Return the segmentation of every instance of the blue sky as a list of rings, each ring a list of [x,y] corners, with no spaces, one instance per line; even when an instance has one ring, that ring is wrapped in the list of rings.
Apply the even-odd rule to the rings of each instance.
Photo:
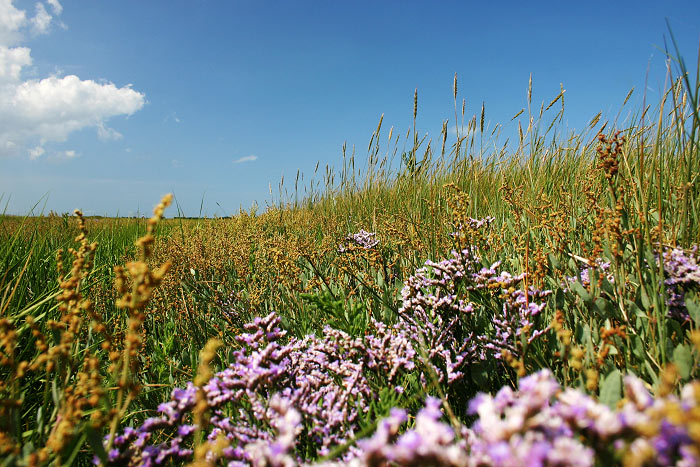
[[[38,210],[65,212],[81,207],[87,214],[126,215],[148,213],[163,194],[173,191],[185,215],[228,215],[257,202],[262,210],[284,173],[287,185],[299,169],[310,176],[317,161],[339,167],[343,142],[355,147],[363,161],[369,139],[383,113],[384,127],[405,133],[412,121],[414,88],[419,92],[418,132],[437,137],[444,119],[454,120],[453,75],[458,72],[460,100],[466,98],[468,115],[477,114],[485,101],[487,123],[507,123],[526,103],[528,78],[533,75],[533,102],[550,101],[564,84],[567,128],[582,128],[599,110],[614,118],[628,90],[637,87],[631,108],[640,106],[648,66],[647,101],[656,103],[665,78],[663,43],[668,18],[690,67],[694,69],[700,36],[700,1],[541,2],[297,1],[116,1],[0,1],[0,193],[9,213],[26,214],[38,202]]]

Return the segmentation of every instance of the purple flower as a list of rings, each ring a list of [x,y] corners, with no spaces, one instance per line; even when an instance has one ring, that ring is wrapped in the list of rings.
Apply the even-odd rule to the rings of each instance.
[[[698,264],[698,246],[694,245],[688,252],[680,248],[668,249],[663,253],[663,263],[666,276],[664,283],[666,286],[667,298],[666,303],[669,307],[669,316],[680,321],[688,321],[690,318],[685,301],[686,292],[694,289],[697,290],[700,285],[700,267]]]
[[[599,274],[603,274],[610,283],[614,283],[614,276],[610,272],[611,263],[609,261],[605,261],[601,258],[597,258],[595,263],[586,267],[581,270],[578,276],[572,276],[567,278],[570,283],[579,280],[584,287],[590,287],[590,274],[593,269]]]
[[[552,291],[530,288],[526,293],[519,285],[526,275],[513,275],[506,271],[499,271],[501,262],[497,261],[486,267],[481,266],[481,259],[473,246],[459,251],[453,250],[450,257],[439,262],[429,261],[412,276],[407,279],[401,293],[402,305],[399,311],[400,324],[406,335],[411,337],[427,354],[427,363],[440,381],[451,385],[464,377],[463,369],[471,362],[492,358],[501,359],[504,350],[516,358],[520,355],[521,337],[526,332],[528,345],[547,330],[536,328],[536,318],[546,306],[544,299],[550,295]],[[490,300],[497,298],[500,302],[499,309],[486,324],[475,325],[476,321],[475,315],[483,314],[487,310],[471,301],[472,297]],[[487,227],[494,219],[487,218],[480,221],[472,220],[467,227],[473,230]]]
[[[283,343],[286,333],[279,328],[280,319],[275,313],[246,324],[245,333],[236,337],[242,347],[233,353],[233,363],[226,369],[218,373],[201,387],[212,415],[207,428],[207,439],[213,442],[223,435],[231,446],[222,452],[227,461],[271,465],[292,465],[298,463],[295,450],[298,435],[303,430],[309,438],[318,441],[318,455],[326,455],[332,447],[344,443],[353,436],[374,395],[370,380],[384,379],[391,387],[397,387],[400,375],[415,368],[415,352],[410,341],[399,329],[376,322],[369,324],[373,332],[362,338],[354,338],[341,331],[326,327],[322,337],[308,336],[303,339],[292,338]],[[195,406],[197,389],[191,382],[184,388],[174,390],[169,401],[159,405],[160,416],[149,419],[138,429],[128,428],[115,439],[114,464],[128,459],[141,459],[148,464],[188,460],[192,454],[188,438],[197,428],[191,424],[191,414]],[[170,433],[163,444],[150,444],[160,430]]]
[[[389,463],[400,465],[425,465],[456,466],[467,465],[468,458],[465,443],[457,443],[455,437],[453,429],[440,421],[442,414],[440,410],[441,401],[433,398],[428,398],[424,407],[416,417],[415,426],[398,437],[399,426],[407,420],[404,410],[393,410],[388,418],[380,422],[374,436],[368,440],[358,442],[362,452],[354,464],[365,465],[383,465]]]
[[[375,246],[379,244],[379,240],[376,237],[376,233],[372,232],[368,232],[362,229],[358,232],[353,234],[349,234],[345,239],[345,244],[340,246],[338,250],[340,254],[349,250],[345,245],[350,245],[350,247],[358,247],[367,250],[374,248]]]

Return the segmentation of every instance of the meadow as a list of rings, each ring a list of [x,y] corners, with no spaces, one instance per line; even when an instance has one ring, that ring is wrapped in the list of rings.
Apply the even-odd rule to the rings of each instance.
[[[305,182],[298,173],[292,190],[281,181],[278,200],[259,213],[252,209],[221,219],[162,218],[173,198],[165,195],[150,219],[84,218],[82,214],[0,218],[0,456],[4,465],[95,464],[116,465],[300,465],[700,465],[700,264],[700,115],[699,88],[682,65],[660,101],[641,109],[623,125],[597,114],[580,133],[564,133],[564,91],[539,107],[530,101],[520,112],[517,141],[498,142],[499,127],[486,129],[484,111],[468,118],[454,81],[454,118],[434,140],[417,135],[418,97],[414,102],[414,128],[403,134],[383,128],[381,119],[369,142],[366,164],[344,150],[342,167],[316,170],[320,182]],[[453,135],[448,129],[461,120],[464,130]]]

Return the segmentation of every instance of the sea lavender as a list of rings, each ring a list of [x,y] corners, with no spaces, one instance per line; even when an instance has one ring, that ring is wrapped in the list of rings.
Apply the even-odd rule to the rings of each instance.
[[[596,271],[598,275],[604,275],[607,280],[611,283],[614,283],[614,276],[610,271],[611,262],[605,261],[601,258],[597,258],[594,264],[590,264],[582,269],[577,276],[571,276],[567,277],[568,282],[571,283],[578,281],[586,288],[590,286],[590,279],[591,271]]]
[[[400,325],[404,333],[425,349],[427,356],[427,363],[433,365],[439,380],[453,383],[463,377],[462,368],[475,357],[477,350],[473,335],[464,329],[461,316],[473,312],[473,305],[466,300],[460,286],[476,268],[477,257],[471,249],[466,249],[459,253],[453,250],[452,257],[438,263],[427,261],[426,266],[417,270],[415,275],[408,278],[402,290],[402,305],[399,311]]]
[[[428,398],[425,409],[419,412],[414,426],[399,436],[401,425],[407,421],[406,411],[394,408],[388,418],[379,422],[377,430],[370,439],[358,441],[359,453],[350,465],[375,465],[493,466],[527,465],[532,466],[591,466],[597,463],[612,463],[621,460],[630,465],[670,465],[687,466],[698,465],[700,434],[693,428],[700,420],[700,382],[690,383],[683,388],[680,398],[671,395],[654,399],[635,376],[625,377],[625,401],[620,409],[615,411],[576,389],[562,389],[548,369],[521,379],[517,391],[505,386],[494,396],[481,394],[471,401],[470,410],[478,418],[471,428],[459,427],[458,439],[452,426],[440,421],[439,400]]]
[[[481,260],[474,247],[468,247],[459,252],[453,250],[450,258],[437,262],[429,261],[412,276],[408,278],[402,291],[402,305],[399,311],[400,323],[407,334],[426,350],[427,358],[441,382],[453,383],[464,377],[463,369],[468,363],[490,357],[500,358],[504,351],[515,357],[519,355],[520,338],[525,336],[528,344],[543,333],[545,329],[534,329],[534,319],[545,307],[544,300],[552,291],[529,288],[527,293],[518,288],[525,274],[515,276],[505,271],[499,271],[500,260],[487,267],[481,267]],[[471,319],[478,307],[480,315],[485,310],[469,300],[469,294],[490,297],[494,292],[498,293],[500,309],[486,327],[475,326],[476,319]],[[474,225],[484,226],[490,223],[485,221]]]
[[[520,380],[517,391],[507,386],[494,395],[480,394],[469,403],[470,412],[478,418],[471,428],[443,422],[439,399],[429,398],[412,425],[402,434],[403,425],[410,419],[405,409],[393,408],[387,418],[380,421],[374,434],[351,447],[345,457],[325,465],[424,465],[447,466],[572,465],[589,466],[595,463],[623,460],[627,463],[690,466],[700,463],[700,434],[695,427],[700,426],[700,382],[689,383],[681,391],[680,397],[673,395],[653,398],[639,378],[629,375],[624,378],[625,396],[618,410],[613,410],[576,389],[560,387],[550,371],[546,369]],[[347,442],[354,432],[351,426],[344,434],[333,419],[320,412],[343,413],[349,420],[359,404],[332,405],[341,400],[349,401],[362,391],[361,373],[353,372],[360,359],[361,341],[338,332],[330,332],[327,343],[313,337],[283,345],[278,342],[283,335],[277,326],[279,319],[273,314],[248,325],[248,334],[240,337],[247,350],[240,356],[247,370],[234,363],[229,369],[219,373],[203,387],[212,416],[208,439],[212,441],[223,436],[230,442],[221,455],[232,465],[297,465],[313,460],[299,457],[298,443],[310,441],[326,448]],[[109,453],[110,464],[161,465],[170,461],[181,462],[191,458],[191,435],[197,428],[186,422],[196,401],[196,387],[190,383],[186,388],[174,390],[171,401],[159,406],[160,416],[149,419],[138,428],[127,428],[114,441],[114,447]],[[384,326],[369,346],[373,363],[386,373],[392,364],[381,365],[382,352],[390,354],[387,335],[398,330]],[[336,386],[314,402],[308,388],[324,391],[317,384],[302,381],[304,374],[291,366],[294,359],[313,380]],[[165,443],[153,444],[153,435],[160,429],[170,429],[170,438]],[[343,384],[331,383],[319,370],[333,367]],[[226,417],[223,400],[246,402],[231,407]],[[347,367],[337,360],[344,356],[353,364]],[[273,369],[280,365],[286,365],[283,373]],[[310,353],[307,361],[298,352]],[[393,354],[394,362],[402,356]]]
[[[491,216],[486,217],[481,219],[470,218],[472,217],[467,218],[464,223],[459,223],[456,225],[457,231],[449,234],[450,236],[455,237],[462,237],[465,233],[470,232],[474,232],[482,229],[491,225],[495,221],[495,217]]]
[[[243,296],[242,292],[239,290],[232,290],[225,294],[221,294],[215,299],[214,303],[216,307],[227,320],[237,323],[241,317],[240,309]]]
[[[353,460],[350,465],[424,465],[457,466],[466,465],[468,459],[465,440],[457,442],[453,428],[439,421],[443,415],[440,410],[441,400],[430,397],[426,401],[424,408],[419,411],[415,419],[415,424],[413,428],[398,436],[399,428],[407,419],[407,412],[401,409],[392,409],[389,417],[381,421],[373,437],[357,442],[361,452],[359,457]]]
[[[312,335],[300,340],[293,338],[284,344],[286,333],[279,328],[280,318],[272,313],[266,317],[257,319],[245,326],[246,333],[236,336],[242,347],[234,352],[232,364],[205,383],[202,388],[211,417],[204,429],[210,442],[225,438],[228,444],[221,454],[227,461],[269,465],[289,465],[303,460],[296,458],[296,436],[304,431],[306,441],[321,455],[326,455],[331,447],[344,443],[353,436],[363,413],[367,411],[373,394],[368,378],[383,379],[390,385],[398,383],[400,373],[413,369],[415,352],[409,340],[401,336],[397,328],[373,322],[374,333],[363,338],[353,338],[341,331],[326,328],[321,339]],[[159,405],[160,416],[149,419],[137,429],[128,428],[115,439],[109,457],[111,464],[134,462],[157,466],[169,460],[182,461],[192,457],[191,435],[195,430],[191,415],[196,406],[198,388],[190,382],[186,388],[174,390],[170,401]],[[159,444],[153,442],[161,431],[166,431],[168,440]]]
[[[252,461],[253,465],[268,466],[290,467],[298,465],[298,461],[292,454],[296,445],[296,441],[303,428],[301,414],[295,409],[290,401],[276,394],[270,399],[268,417],[271,426],[277,433],[277,437],[273,439],[261,439],[253,440],[245,446],[246,458]],[[236,457],[234,454],[227,457]]]
[[[667,296],[666,304],[669,306],[669,315],[674,318],[683,322],[690,319],[685,300],[685,296],[687,292],[694,289],[697,290],[700,285],[700,267],[698,263],[698,247],[696,244],[688,253],[684,250],[680,248],[675,248],[666,250],[663,255],[664,270],[666,274],[666,278],[664,282],[666,286]]]
[[[690,318],[685,299],[686,293],[692,290],[697,290],[700,286],[700,268],[698,256],[698,246],[694,245],[689,251],[681,248],[668,248],[663,253],[663,264],[665,276],[664,283],[666,290],[666,304],[669,308],[668,316],[682,322],[687,322]],[[590,272],[595,269],[599,274],[603,274],[610,283],[614,283],[614,277],[610,272],[610,263],[598,258],[593,266],[589,266],[582,269],[578,276],[566,277],[569,283],[580,281],[584,287],[590,286]],[[564,289],[568,290],[568,284],[564,284]],[[657,262],[660,259],[657,254]]]
[[[535,319],[544,309],[546,305],[545,299],[553,293],[549,290],[542,290],[531,287],[526,291],[516,287],[525,279],[525,273],[513,277],[509,272],[502,272],[496,276],[493,265],[490,269],[482,269],[478,275],[474,276],[474,288],[500,289],[502,304],[501,312],[494,315],[492,320],[493,332],[480,335],[478,339],[482,345],[480,350],[482,359],[487,357],[487,349],[494,358],[500,359],[505,351],[517,358],[520,353],[519,349],[524,338],[528,345],[549,329],[535,329]]]
[[[345,243],[339,247],[339,253],[344,253],[350,249],[358,247],[367,250],[371,249],[378,245],[379,241],[376,237],[376,233],[372,232],[368,232],[362,229],[359,232],[347,235],[344,241]]]

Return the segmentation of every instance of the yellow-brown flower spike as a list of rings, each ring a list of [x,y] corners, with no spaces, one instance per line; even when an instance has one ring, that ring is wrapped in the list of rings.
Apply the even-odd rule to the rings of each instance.
[[[597,391],[599,380],[599,375],[598,371],[592,368],[590,368],[585,371],[586,377],[586,387],[588,391],[593,392]]]
[[[625,137],[620,136],[621,131],[617,131],[612,138],[608,139],[603,134],[599,134],[598,137],[600,144],[596,150],[599,157],[599,166],[602,170],[606,179],[610,180],[616,176],[619,170],[619,159],[622,153],[622,148],[625,142]]]
[[[152,255],[156,226],[162,219],[165,209],[171,204],[173,196],[169,194],[164,196],[159,204],[154,208],[153,215],[148,221],[145,235],[138,239],[135,243],[140,249],[140,259],[127,263],[125,268],[119,266],[115,267],[115,287],[120,296],[116,301],[116,306],[123,309],[128,313],[127,333],[124,339],[124,348],[121,354],[110,351],[110,371],[117,383],[118,390],[116,406],[110,425],[110,439],[107,446],[110,447],[119,421],[132,401],[141,389],[135,377],[139,370],[139,354],[142,343],[142,325],[145,318],[144,311],[152,296],[153,292],[161,283],[171,264],[169,261],[154,269],[149,266],[147,262]]]
[[[196,399],[196,403],[193,411],[194,423],[197,428],[195,436],[196,443],[199,443],[200,438],[200,434],[206,419],[205,415],[208,405],[204,391],[203,386],[213,377],[214,373],[211,367],[211,363],[216,357],[216,352],[223,344],[219,339],[210,339],[200,353],[200,361],[194,383],[197,388]]]
[[[664,367],[660,373],[659,378],[659,384],[657,392],[660,397],[664,397],[672,393],[675,387],[679,380],[679,375],[678,370],[675,364],[669,363]]]

